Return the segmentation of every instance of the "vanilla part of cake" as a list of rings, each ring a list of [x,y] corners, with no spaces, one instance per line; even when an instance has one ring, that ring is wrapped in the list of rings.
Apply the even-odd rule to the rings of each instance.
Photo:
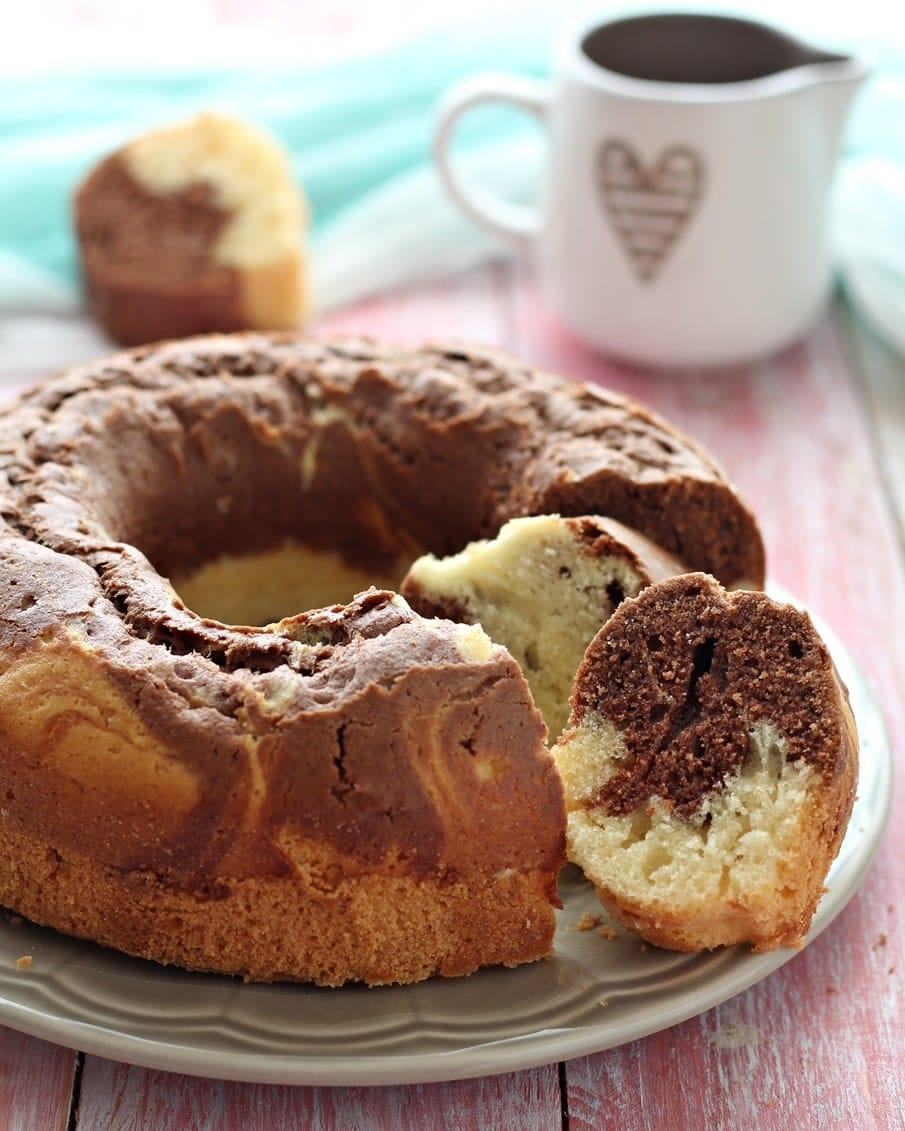
[[[566,725],[572,683],[590,640],[623,599],[634,596],[651,581],[683,571],[680,563],[641,535],[614,521],[592,516],[566,518],[556,515],[517,517],[506,523],[495,538],[472,543],[458,554],[441,559],[429,554],[412,563],[401,590],[423,615],[440,615],[481,624],[493,640],[506,646],[519,663],[554,739]]]

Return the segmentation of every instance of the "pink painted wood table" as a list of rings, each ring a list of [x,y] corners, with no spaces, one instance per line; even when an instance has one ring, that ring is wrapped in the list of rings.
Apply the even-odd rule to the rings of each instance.
[[[445,1082],[337,1087],[225,1081],[212,1063],[209,1077],[135,1065],[134,1049],[121,1061],[48,1042],[10,1028],[0,1029],[0,1128],[30,1129],[361,1128],[675,1128],[701,1126],[775,1128],[895,1128],[905,1126],[905,947],[901,923],[905,845],[905,807],[896,796],[888,830],[860,888],[834,921],[807,947],[756,985],[673,1026],[607,1050],[500,1073],[494,1047],[487,1046],[474,1077]],[[569,338],[543,309],[528,270],[496,265],[442,285],[374,300],[321,321],[316,331],[350,330],[413,343],[428,336],[456,336],[501,344],[535,363],[632,393],[696,436],[722,461],[758,515],[766,538],[771,578],[807,605],[843,642],[879,700],[901,773],[905,750],[905,567],[905,364],[854,322],[843,305],[837,304],[806,340],[776,358],[727,372],[649,373],[607,363]],[[28,324],[0,323],[0,376],[3,398],[42,374],[51,361],[32,347]],[[85,355],[99,343],[72,324],[60,327]],[[39,962],[18,976],[41,980]]]

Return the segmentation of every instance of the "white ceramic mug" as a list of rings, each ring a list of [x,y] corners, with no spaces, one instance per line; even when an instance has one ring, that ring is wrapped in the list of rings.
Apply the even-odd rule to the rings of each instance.
[[[831,183],[848,103],[869,69],[862,60],[820,52],[761,24],[734,18],[676,13],[629,18],[583,27],[566,38],[556,57],[552,83],[505,75],[479,75],[457,84],[441,102],[435,140],[435,161],[449,193],[474,220],[504,238],[537,250],[543,289],[550,306],[577,335],[611,355],[653,365],[715,365],[749,360],[789,343],[805,332],[822,310],[832,282],[827,218]],[[510,102],[547,123],[551,155],[539,210],[496,199],[463,176],[449,150],[457,119],[477,103]]]

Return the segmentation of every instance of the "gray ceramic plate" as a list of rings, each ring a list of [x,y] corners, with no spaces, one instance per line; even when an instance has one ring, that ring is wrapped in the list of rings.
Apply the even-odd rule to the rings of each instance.
[[[67,1046],[137,1064],[214,1077],[259,1082],[356,1085],[427,1082],[517,1070],[606,1049],[668,1027],[716,1005],[766,977],[796,954],[789,950],[755,956],[743,947],[683,956],[647,947],[620,930],[612,940],[576,926],[585,913],[600,914],[593,892],[577,871],[567,868],[561,884],[564,908],[560,913],[553,959],[512,970],[488,969],[462,980],[434,980],[409,987],[321,989],[297,985],[250,985],[213,975],[196,975],[134,959],[0,915],[0,1023]],[[891,751],[880,713],[868,685],[843,646],[824,626],[819,626],[849,689],[861,739],[860,784],[852,818],[808,939],[825,929],[855,892],[879,844],[888,815],[892,788]],[[20,970],[15,961],[24,953],[33,956],[30,968]]]

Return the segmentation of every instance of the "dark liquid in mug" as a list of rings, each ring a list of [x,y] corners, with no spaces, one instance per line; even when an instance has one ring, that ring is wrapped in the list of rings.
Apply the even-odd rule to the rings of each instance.
[[[753,80],[809,63],[841,61],[844,56],[810,50],[779,32],[747,20],[715,16],[664,14],[616,21],[592,31],[582,41],[582,50],[588,59],[601,68],[633,78],[672,83],[729,83]]]

